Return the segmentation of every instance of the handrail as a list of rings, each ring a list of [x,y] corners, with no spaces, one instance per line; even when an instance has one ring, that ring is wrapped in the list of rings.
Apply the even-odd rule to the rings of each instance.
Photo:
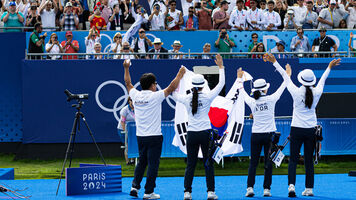
[[[203,55],[210,55],[210,56],[218,54],[223,55],[228,55],[233,56],[233,58],[243,58],[247,57],[251,55],[262,55],[266,53],[267,52],[213,52],[207,53],[199,52],[177,53],[170,52],[160,53],[150,52],[144,53],[132,52],[126,53],[122,52],[118,53],[109,52],[105,53],[26,53],[26,59],[31,59],[34,57],[38,56],[42,57],[39,59],[45,59],[44,56],[79,56],[77,57],[90,56],[98,55],[109,56],[106,58],[102,58],[105,59],[109,59],[116,55],[135,55],[139,56],[146,55],[182,55],[189,59],[190,58]],[[338,51],[334,52],[328,51],[324,51],[322,52],[273,52],[273,54],[295,55],[299,55],[302,54],[304,58],[306,56],[304,55],[323,54],[332,54],[336,56],[337,57],[350,57],[352,53],[356,53],[356,51]],[[300,56],[295,56],[298,57]]]
[[[11,30],[12,29],[31,29],[31,30],[35,28],[33,27],[0,27],[0,31],[2,29],[6,29],[4,30],[9,29]],[[59,27],[43,27],[42,26],[43,30],[48,29],[54,29],[58,30],[61,28]],[[59,30],[58,32],[60,32]]]

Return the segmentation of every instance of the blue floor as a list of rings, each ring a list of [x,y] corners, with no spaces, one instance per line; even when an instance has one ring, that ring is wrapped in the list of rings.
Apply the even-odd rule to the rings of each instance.
[[[75,196],[65,196],[65,180],[62,181],[58,197],[55,196],[58,180],[0,180],[0,184],[5,184],[17,189],[22,189],[28,187],[28,189],[19,193],[26,195],[31,195],[31,199],[101,199],[115,199],[122,200],[133,199],[128,194],[131,184],[132,178],[123,178],[123,193],[116,193],[95,195]],[[296,191],[299,199],[309,199],[313,200],[317,199],[330,200],[356,200],[356,177],[350,177],[346,174],[326,174],[324,175],[316,175],[315,180],[314,197],[304,197],[300,195],[304,188],[305,175],[297,175]],[[216,186],[216,192],[220,200],[247,199],[245,196],[247,176],[219,176],[215,178]],[[161,199],[178,200],[183,199],[183,177],[166,177],[157,179],[157,186],[155,192],[161,194]],[[255,198],[247,198],[250,199],[291,199],[287,197],[287,175],[274,175],[271,191],[273,197],[262,197],[263,189],[263,176],[256,176],[255,194]],[[195,177],[193,185],[193,191],[192,195],[194,200],[201,200],[206,199],[206,186],[204,177]],[[0,193],[0,199],[8,199],[4,194]],[[142,188],[139,195],[142,199],[143,193]],[[144,178],[143,183],[146,183]]]

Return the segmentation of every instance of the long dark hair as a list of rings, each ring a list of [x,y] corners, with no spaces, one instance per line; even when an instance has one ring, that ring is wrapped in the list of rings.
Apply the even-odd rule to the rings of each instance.
[[[192,113],[194,116],[197,112],[198,106],[198,88],[194,87],[193,90],[192,103],[191,101],[192,109]]]
[[[261,96],[261,92],[258,90],[257,90],[253,92],[253,96],[255,100],[258,100]]]
[[[305,95],[305,106],[309,108],[310,109],[313,103],[313,93],[310,87],[311,86],[305,86],[306,90]]]

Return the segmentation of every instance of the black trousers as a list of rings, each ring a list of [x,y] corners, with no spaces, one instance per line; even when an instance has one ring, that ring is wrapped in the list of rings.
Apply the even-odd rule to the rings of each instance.
[[[303,143],[304,145],[304,162],[306,174],[305,187],[308,188],[313,188],[314,184],[314,171],[313,154],[315,146],[315,128],[303,128],[291,127],[290,140],[290,160],[288,168],[288,184],[295,184],[296,180],[296,169],[298,161],[300,150]]]
[[[272,133],[252,133],[251,138],[251,144],[250,163],[248,171],[248,174],[247,187],[254,187],[255,182],[256,170],[259,160],[262,149],[263,146],[264,150],[264,164],[265,168],[264,175],[264,183],[263,185],[264,189],[270,189],[272,181],[272,161],[270,161],[269,157],[268,157],[272,139]]]
[[[213,165],[206,165],[207,159],[210,159],[208,153],[210,137],[210,130],[204,130],[202,131],[188,131],[187,136],[187,166],[185,172],[184,182],[185,192],[192,192],[192,184],[194,176],[194,173],[198,158],[199,147],[201,147],[203,155],[203,161],[205,169],[206,181],[207,187],[207,191],[215,191],[214,169]]]
[[[145,188],[145,193],[148,194],[153,193],[156,185],[155,183],[158,172],[159,165],[162,148],[163,136],[149,136],[145,137],[137,137],[137,140],[139,152],[139,160],[134,173],[134,179],[132,183],[132,187],[137,189],[141,188],[140,184],[143,178],[147,166],[148,164],[147,177]]]

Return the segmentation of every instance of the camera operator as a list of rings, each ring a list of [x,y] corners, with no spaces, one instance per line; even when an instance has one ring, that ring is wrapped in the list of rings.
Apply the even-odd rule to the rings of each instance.
[[[30,7],[30,11],[28,15],[27,14],[26,22],[25,26],[28,27],[35,27],[33,26],[37,23],[41,23],[41,16],[38,14],[37,9],[37,3],[32,3]],[[29,31],[31,31],[30,29]]]
[[[224,28],[220,30],[219,36],[217,40],[215,42],[215,47],[218,48],[218,52],[231,52],[232,49],[235,45],[234,40],[231,38],[230,40],[228,33],[227,35],[227,30]],[[223,58],[231,58],[231,55],[222,55]]]
[[[295,20],[294,15],[294,10],[292,9],[288,9],[288,10],[284,19],[284,28],[287,29],[297,29],[298,27]]]
[[[165,24],[164,26],[165,20],[165,14],[161,11],[160,6],[159,4],[155,4],[153,12],[151,14],[148,19],[151,23],[151,30],[165,30]]]
[[[160,10],[159,11],[163,13],[165,13],[167,9],[168,3],[168,1],[166,0],[148,0],[149,6],[150,4],[151,13],[153,13],[156,5],[159,5]]]
[[[199,147],[201,148],[203,156],[203,163],[212,162],[209,153],[209,144],[211,141],[212,128],[208,114],[212,102],[218,95],[224,86],[225,84],[225,75],[223,61],[222,57],[218,54],[216,57],[215,63],[219,68],[219,81],[215,88],[208,92],[202,91],[206,81],[203,75],[199,74],[193,75],[192,80],[193,92],[186,95],[181,95],[174,93],[173,96],[176,100],[184,105],[188,114],[188,130],[186,147],[187,145],[187,165],[184,180],[184,200],[192,200],[192,184],[195,170],[198,158]],[[219,199],[215,193],[214,166],[213,164],[204,164],[206,175],[206,179],[208,195],[208,199]]]
[[[31,53],[44,53],[44,47],[45,49],[44,43],[47,33],[44,33],[44,34],[40,36],[39,34],[42,33],[42,24],[40,23],[36,23],[34,26],[35,29],[34,30],[31,34],[30,36],[28,52]],[[41,56],[31,56],[31,59],[41,59]]]

